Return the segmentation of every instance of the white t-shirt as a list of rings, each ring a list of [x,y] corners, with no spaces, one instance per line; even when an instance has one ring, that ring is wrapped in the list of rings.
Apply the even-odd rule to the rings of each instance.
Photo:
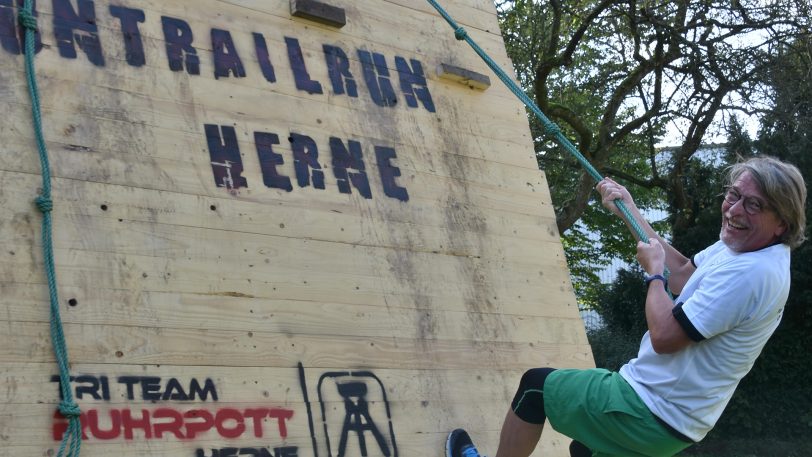
[[[655,415],[692,440],[699,441],[711,430],[729,401],[740,380],[748,373],[762,349],[779,324],[790,288],[790,248],[782,243],[755,252],[739,253],[730,250],[721,240],[694,256],[697,269],[689,279],[677,300],[674,315],[695,343],[674,354],[657,354],[652,348],[649,332],[644,335],[638,355],[619,371]]]

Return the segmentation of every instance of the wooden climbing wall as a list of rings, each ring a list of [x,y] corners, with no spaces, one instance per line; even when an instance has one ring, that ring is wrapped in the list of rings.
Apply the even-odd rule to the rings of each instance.
[[[494,454],[501,422],[523,370],[536,366],[587,367],[593,363],[571,287],[544,174],[537,169],[523,106],[497,81],[488,87],[486,66],[423,0],[176,0],[39,0],[36,66],[53,177],[55,259],[62,315],[71,364],[72,390],[83,413],[83,456],[152,456],[380,457],[441,456],[447,431],[460,426],[469,429],[485,453]],[[49,308],[40,237],[40,214],[32,203],[41,185],[16,14],[23,0],[0,0],[0,310],[0,456],[55,455],[66,421],[54,412],[59,399],[58,372],[49,336]],[[503,67],[510,68],[490,0],[448,0],[442,4]],[[547,430],[539,448],[546,455],[566,455],[566,442]]]

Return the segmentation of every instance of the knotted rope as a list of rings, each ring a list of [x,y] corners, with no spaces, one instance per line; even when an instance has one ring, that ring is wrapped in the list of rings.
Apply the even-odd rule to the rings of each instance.
[[[42,128],[39,93],[34,65],[35,47],[34,43],[37,21],[33,13],[32,0],[25,0],[23,8],[19,12],[19,22],[25,30],[25,44],[24,48],[26,73],[30,97],[32,104],[32,115],[42,174],[42,190],[40,195],[33,201],[42,214],[42,238],[44,263],[48,284],[50,303],[50,330],[53,347],[59,369],[60,388],[62,400],[58,407],[59,412],[69,420],[68,428],[59,447],[58,457],[78,457],[80,453],[82,433],[80,419],[81,410],[74,400],[71,389],[68,353],[60,315],[56,276],[54,262],[52,234],[52,219],[53,201],[51,197],[51,181],[49,161]]]

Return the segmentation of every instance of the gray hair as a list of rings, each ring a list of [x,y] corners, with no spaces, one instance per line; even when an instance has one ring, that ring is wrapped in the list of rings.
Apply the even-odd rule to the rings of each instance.
[[[759,156],[733,165],[728,168],[727,184],[731,185],[745,172],[749,172],[766,198],[768,206],[775,211],[778,216],[786,225],[787,229],[781,237],[779,241],[793,249],[801,245],[806,238],[805,232],[806,222],[805,208],[807,192],[804,179],[797,167],[793,165],[768,156]]]

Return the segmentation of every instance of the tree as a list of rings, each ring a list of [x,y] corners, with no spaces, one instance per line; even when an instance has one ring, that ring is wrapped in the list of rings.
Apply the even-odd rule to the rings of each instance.
[[[561,3],[557,0],[541,3],[529,0],[497,1],[507,50],[514,62],[518,78],[544,112],[565,129],[582,152],[600,171],[646,188],[659,188],[677,193],[674,203],[681,208],[689,200],[679,179],[689,158],[694,154],[719,115],[736,111],[753,112],[765,109],[760,83],[777,49],[808,33],[809,15],[803,15],[804,3],[787,0],[766,3],[712,0],[700,2],[681,0],[671,2],[594,0]],[[532,121],[541,166],[552,171],[557,203],[557,221],[561,233],[569,229],[587,208],[593,182],[564,151],[546,142],[541,127]],[[671,168],[665,171],[655,159],[655,145],[669,121],[683,124],[684,142],[675,152]]]
[[[506,48],[514,63],[519,82],[547,116],[557,124],[601,174],[620,179],[631,188],[639,207],[667,206],[672,217],[669,223],[676,231],[689,229],[695,222],[697,208],[708,203],[696,201],[691,188],[695,162],[691,160],[709,133],[714,133],[737,112],[751,114],[764,111],[768,106],[763,83],[778,51],[800,37],[809,35],[809,6],[796,0],[778,0],[771,2],[716,0],[695,1],[607,0],[542,1],[536,0],[496,0]],[[593,270],[601,251],[611,252],[631,261],[635,247],[622,224],[613,221],[593,198],[594,181],[566,151],[549,141],[538,121],[532,116],[530,122],[540,167],[545,170],[551,189],[556,216],[576,289],[583,302],[593,300],[597,295]],[[657,148],[670,125],[679,127],[680,145],[664,153]]]

